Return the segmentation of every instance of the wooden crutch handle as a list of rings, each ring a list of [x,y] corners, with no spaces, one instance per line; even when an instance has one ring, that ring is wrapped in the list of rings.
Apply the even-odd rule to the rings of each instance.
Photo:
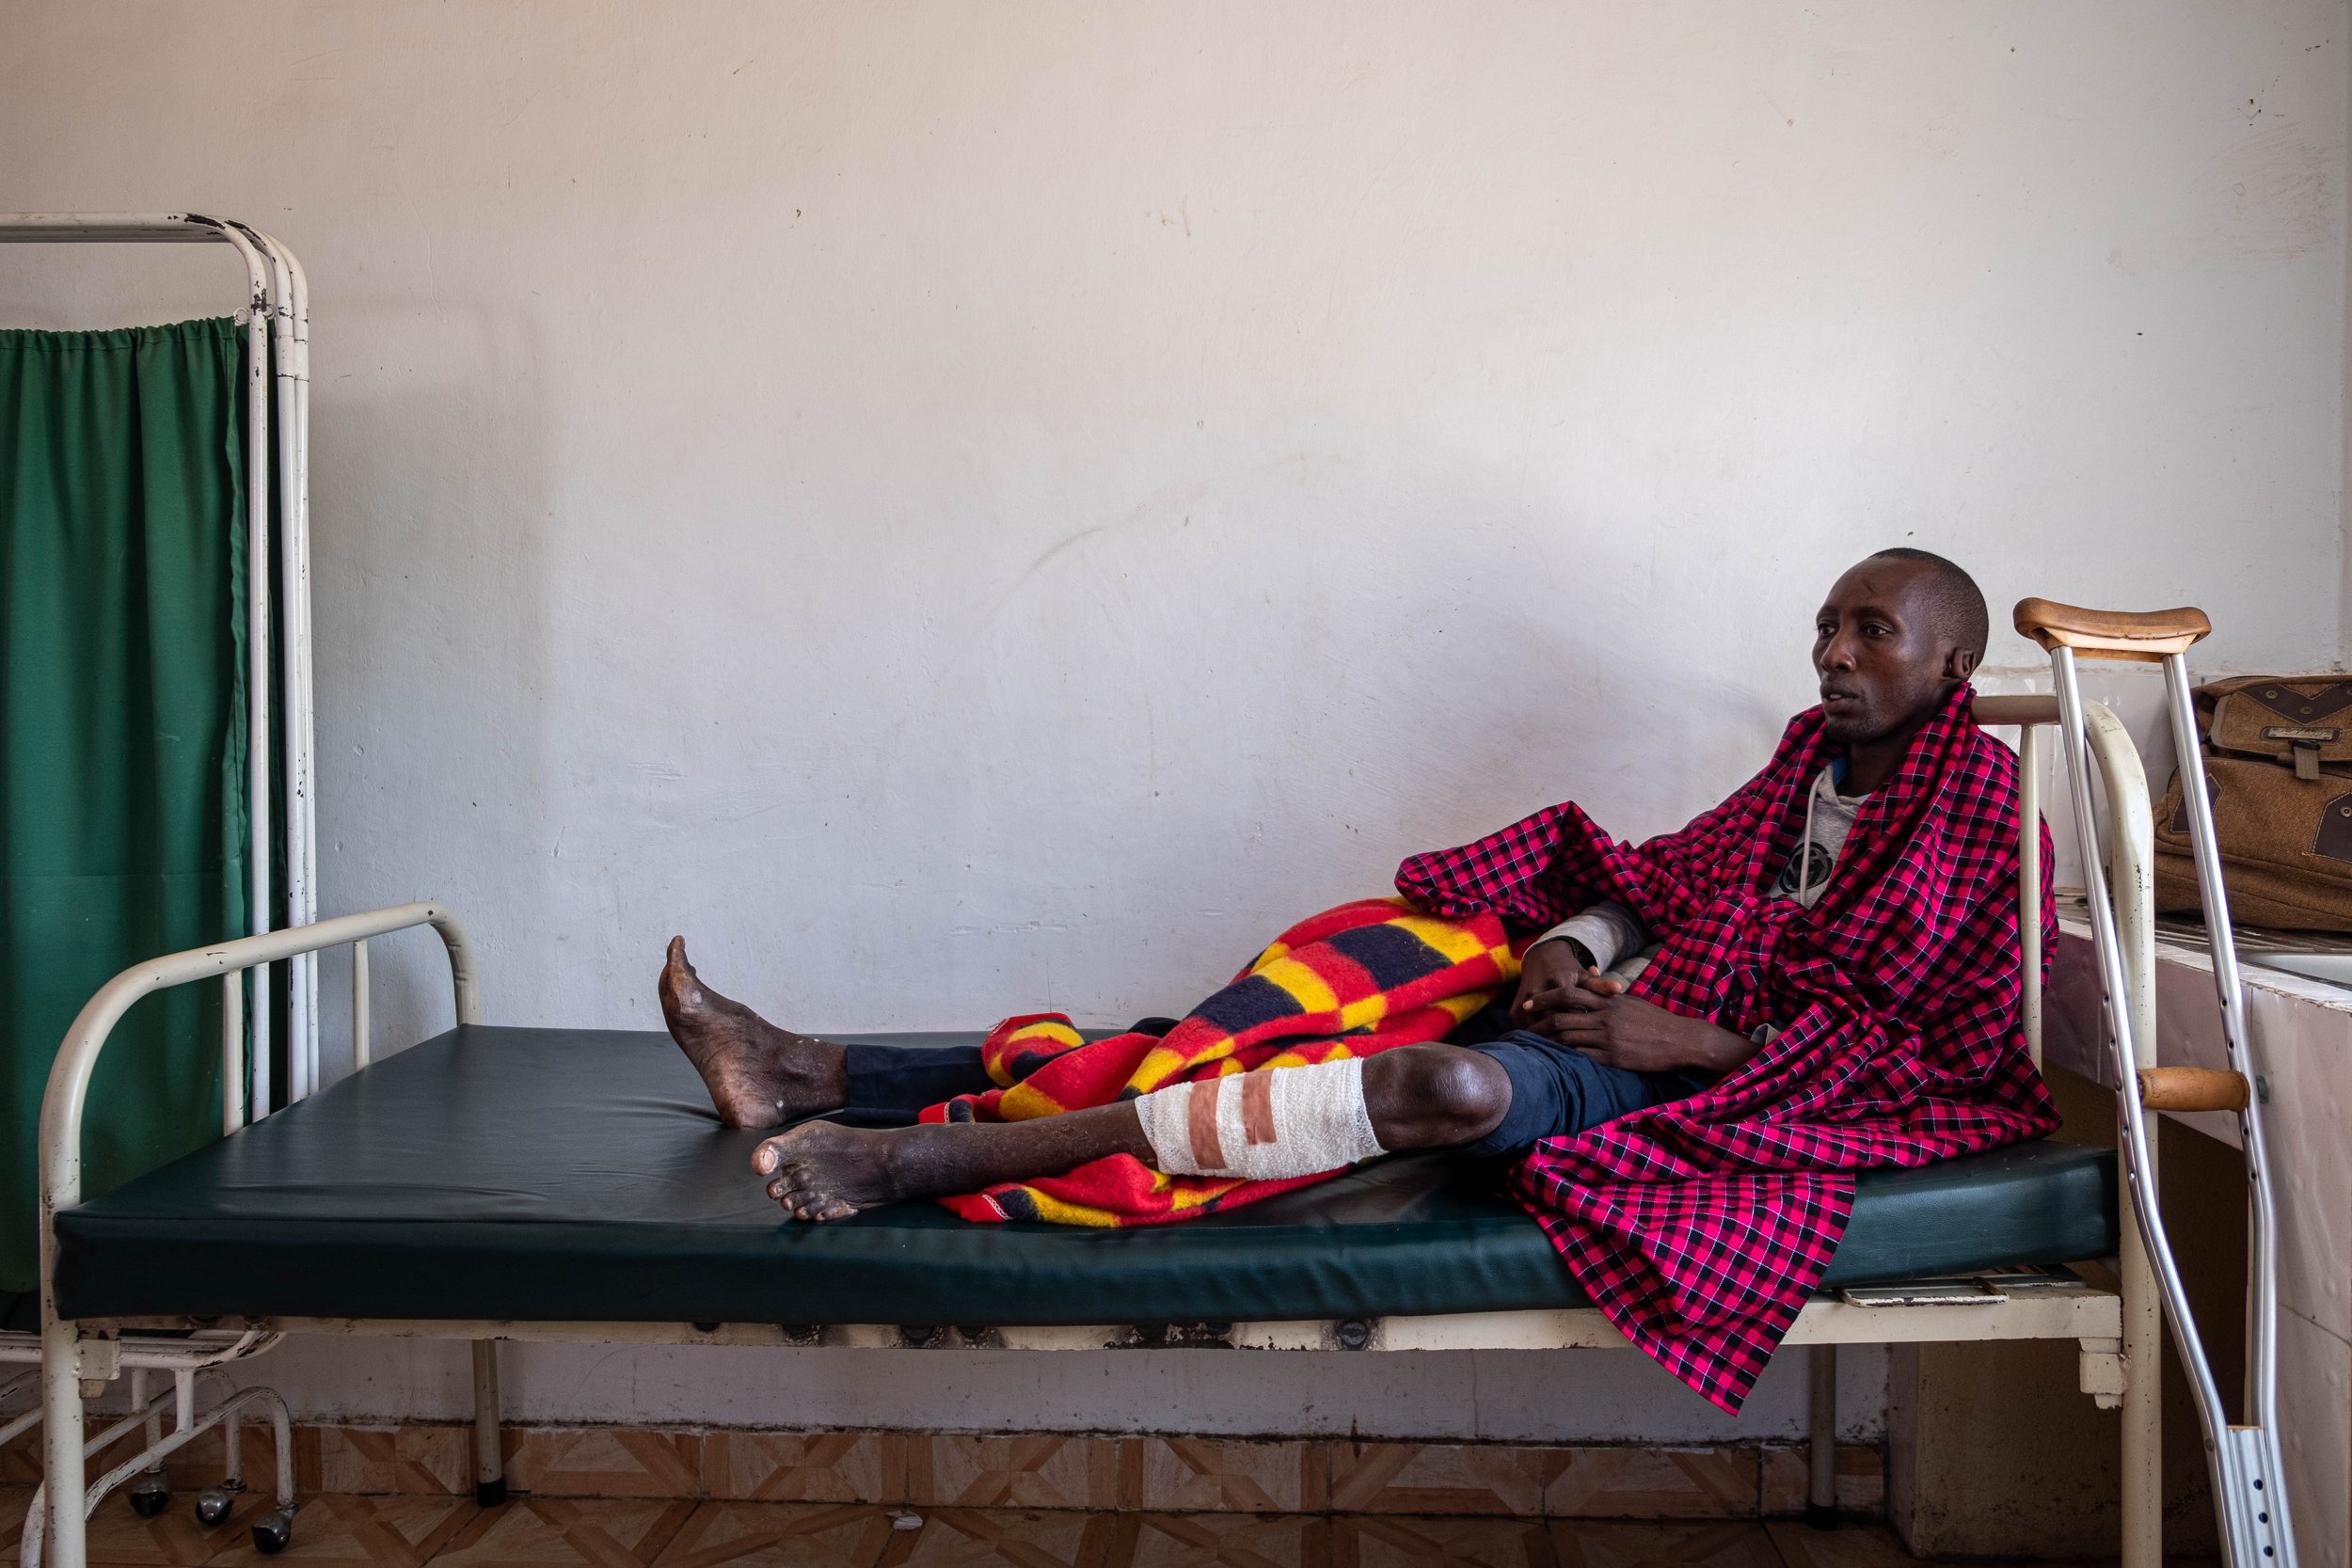
[[[2014,615],[2018,631],[2048,649],[2073,649],[2085,658],[2135,658],[2153,664],[2169,654],[2187,654],[2193,642],[2215,628],[2194,603],[2176,609],[2152,609],[2135,613],[2124,609],[2085,609],[2077,604],[2059,604],[2054,599],[2020,599]]]
[[[1973,716],[1980,726],[2055,724],[2061,721],[2058,697],[2049,693],[2000,694],[1979,692],[1973,698]]]
[[[2242,1110],[2249,1103],[2249,1086],[2245,1076],[2235,1071],[2179,1067],[2138,1069],[2137,1077],[2143,1107],[2153,1110],[2185,1112]]]
[[[2012,614],[2016,630],[2049,650],[2063,645],[2087,657],[2155,662],[2169,655],[2183,653],[2212,630],[2204,611],[2192,606],[2148,612],[2111,611],[2072,606],[2032,596],[2019,601]]]

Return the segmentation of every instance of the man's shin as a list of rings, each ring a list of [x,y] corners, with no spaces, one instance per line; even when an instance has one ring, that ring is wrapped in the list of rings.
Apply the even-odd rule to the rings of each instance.
[[[1387,1152],[1375,1133],[1363,1090],[1363,1060],[1351,1058],[1311,1066],[1245,1072],[1164,1087],[1134,1101],[1157,1168],[1168,1174],[1269,1180],[1324,1173]]]

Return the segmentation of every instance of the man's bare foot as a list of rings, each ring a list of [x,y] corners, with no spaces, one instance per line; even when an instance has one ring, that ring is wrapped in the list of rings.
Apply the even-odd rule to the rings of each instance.
[[[844,1048],[782,1029],[703,984],[688,959],[682,936],[672,939],[657,989],[668,1029],[703,1078],[723,1123],[734,1129],[764,1129],[807,1115],[839,1107],[848,1095]]]
[[[822,1222],[846,1218],[865,1209],[890,1203],[909,1195],[899,1192],[892,1171],[892,1146],[910,1132],[919,1134],[930,1129],[867,1131],[815,1120],[763,1142],[754,1153],[754,1168],[758,1174],[770,1177],[766,1192],[799,1221]]]

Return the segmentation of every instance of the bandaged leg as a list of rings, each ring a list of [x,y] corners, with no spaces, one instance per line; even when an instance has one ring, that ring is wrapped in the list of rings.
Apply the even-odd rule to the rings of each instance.
[[[1363,1089],[1363,1059],[1349,1058],[1310,1066],[1251,1071],[1171,1085],[1139,1097],[1135,1103],[1158,1169],[1168,1174],[1268,1180],[1325,1173],[1387,1152],[1375,1134]]]

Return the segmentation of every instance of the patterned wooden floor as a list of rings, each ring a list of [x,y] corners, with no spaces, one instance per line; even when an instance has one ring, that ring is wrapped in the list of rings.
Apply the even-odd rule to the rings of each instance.
[[[293,1568],[1645,1568],[1704,1563],[1708,1568],[1918,1568],[1885,1529],[1869,1525],[1825,1533],[1777,1521],[1656,1522],[1379,1514],[1035,1511],[1014,1507],[909,1509],[885,1505],[523,1497],[491,1511],[446,1495],[363,1496],[318,1493],[302,1501],[292,1546],[275,1560]],[[260,1568],[245,1525],[262,1504],[251,1498],[217,1531],[200,1529],[184,1495],[155,1520],[138,1519],[120,1497],[108,1499],[91,1526],[89,1560],[100,1568]],[[0,1492],[6,1544],[0,1561],[12,1562],[27,1491]]]
[[[1156,1513],[1216,1513],[1468,1515],[1652,1521],[1767,1520],[1801,1514],[1808,1481],[1805,1454],[1789,1445],[1673,1449],[1226,1437],[730,1431],[509,1426],[504,1433],[504,1469],[515,1490],[540,1497],[643,1498]],[[294,1432],[296,1486],[305,1493],[470,1496],[474,1470],[469,1425],[302,1425]],[[1838,1501],[1857,1518],[1883,1513],[1883,1457],[1869,1446],[1839,1449]],[[225,1457],[215,1432],[174,1454],[168,1465],[174,1485],[190,1493],[220,1477]],[[40,1464],[31,1433],[0,1451],[0,1486],[37,1481]],[[243,1456],[247,1476],[270,1475],[275,1454],[264,1430],[246,1428]]]

